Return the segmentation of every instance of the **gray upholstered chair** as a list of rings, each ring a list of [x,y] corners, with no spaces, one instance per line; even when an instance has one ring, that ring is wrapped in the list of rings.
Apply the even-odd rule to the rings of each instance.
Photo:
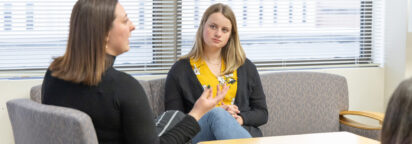
[[[287,135],[326,132],[347,131],[370,138],[379,139],[381,126],[370,126],[353,121],[343,116],[347,114],[365,116],[375,119],[382,123],[383,119],[383,114],[375,113],[370,113],[354,111],[348,111],[349,103],[347,80],[342,76],[332,74],[316,72],[276,72],[272,73],[266,73],[260,75],[267,103],[269,115],[268,123],[260,128],[265,136]]]
[[[15,99],[7,102],[7,107],[13,131],[14,139],[16,144],[98,144],[96,133],[90,117],[86,114],[78,110],[55,106],[41,104],[28,99]]]

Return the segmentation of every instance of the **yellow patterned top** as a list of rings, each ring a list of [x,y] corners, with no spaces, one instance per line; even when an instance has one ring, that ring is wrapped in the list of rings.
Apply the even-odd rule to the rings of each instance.
[[[195,60],[191,58],[190,60],[190,64],[199,81],[203,87],[204,88],[208,86],[209,84],[213,91],[213,97],[215,97],[217,92],[217,86],[220,82],[222,86],[225,82],[230,87],[226,95],[223,100],[224,104],[229,105],[234,103],[234,99],[236,95],[237,89],[237,83],[238,79],[237,74],[237,70],[236,70],[231,74],[218,77],[215,76],[211,71],[204,60],[200,59],[196,61]],[[225,65],[223,59],[222,60],[221,72],[223,72],[225,68]],[[217,106],[221,105],[220,101]]]

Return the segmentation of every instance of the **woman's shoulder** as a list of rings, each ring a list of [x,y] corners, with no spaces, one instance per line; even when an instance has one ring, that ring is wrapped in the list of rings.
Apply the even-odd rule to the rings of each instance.
[[[172,72],[179,72],[187,68],[188,68],[188,65],[190,68],[190,60],[186,58],[182,59],[180,59],[174,63],[169,72],[169,73]]]
[[[45,86],[45,82],[47,84],[52,82],[54,78],[55,79],[58,79],[56,78],[51,75],[52,71],[49,69],[47,69],[43,78],[43,85],[41,86]]]
[[[45,79],[47,77],[51,77],[51,75],[52,71],[48,68],[45,73],[45,77],[44,75]]]
[[[139,83],[138,82],[133,76],[127,73],[120,71],[117,70],[113,68],[109,68],[107,71],[106,76],[115,81],[117,81],[116,83],[121,85],[128,86],[134,86]]]
[[[183,59],[180,59],[174,63],[175,64],[171,67],[176,67],[187,66],[189,64],[190,66],[190,59],[186,58],[181,58]]]
[[[53,76],[53,71],[49,68],[48,68],[45,73],[44,77],[43,78],[43,83],[47,83],[58,82],[56,81],[61,82],[70,82],[68,81],[67,81],[55,76]]]
[[[256,66],[255,65],[250,59],[246,58],[244,64],[239,68],[243,68],[248,70],[251,69],[256,69]]]
[[[249,64],[254,65],[251,61],[250,59],[246,58],[245,60],[245,64],[251,65]]]

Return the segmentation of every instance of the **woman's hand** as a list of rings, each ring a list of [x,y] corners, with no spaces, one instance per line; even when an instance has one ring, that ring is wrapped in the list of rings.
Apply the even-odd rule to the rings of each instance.
[[[242,117],[238,115],[240,112],[237,106],[235,105],[225,105],[222,101],[222,103],[221,107],[231,114],[237,121],[240,125],[243,125],[243,121]]]
[[[234,115],[234,117],[240,125],[243,125],[243,121],[242,117],[238,115]]]
[[[235,105],[225,105],[222,101],[222,103],[221,107],[231,114],[233,116],[239,114],[237,113],[241,113],[240,112],[237,106]]]
[[[213,90],[209,87],[204,89],[204,91],[197,101],[195,103],[192,109],[188,114],[195,118],[197,120],[198,120],[206,113],[210,110],[214,108],[224,97],[229,89],[230,88],[226,85],[224,85],[222,89],[221,89],[219,85],[217,87],[217,93],[216,97],[213,98]]]

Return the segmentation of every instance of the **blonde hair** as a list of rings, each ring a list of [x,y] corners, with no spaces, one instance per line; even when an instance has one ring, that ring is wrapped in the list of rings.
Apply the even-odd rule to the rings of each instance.
[[[230,7],[221,3],[217,3],[210,6],[204,13],[202,18],[197,32],[195,41],[194,45],[191,50],[188,54],[181,57],[181,59],[192,58],[196,60],[201,59],[204,53],[204,43],[203,34],[204,26],[209,16],[215,13],[220,13],[230,20],[232,27],[231,33],[228,41],[226,45],[222,48],[221,55],[222,56],[226,66],[225,70],[221,73],[224,75],[232,73],[242,65],[244,64],[246,57],[245,53],[240,43],[235,15],[234,14]]]
[[[74,6],[71,14],[69,35],[65,54],[62,56],[54,59],[49,68],[52,72],[52,76],[68,81],[76,83],[82,83],[88,85],[97,85],[101,80],[101,78],[107,66],[106,61],[106,50],[105,52],[106,39],[115,17],[115,8],[118,1],[116,0],[78,0]]]

